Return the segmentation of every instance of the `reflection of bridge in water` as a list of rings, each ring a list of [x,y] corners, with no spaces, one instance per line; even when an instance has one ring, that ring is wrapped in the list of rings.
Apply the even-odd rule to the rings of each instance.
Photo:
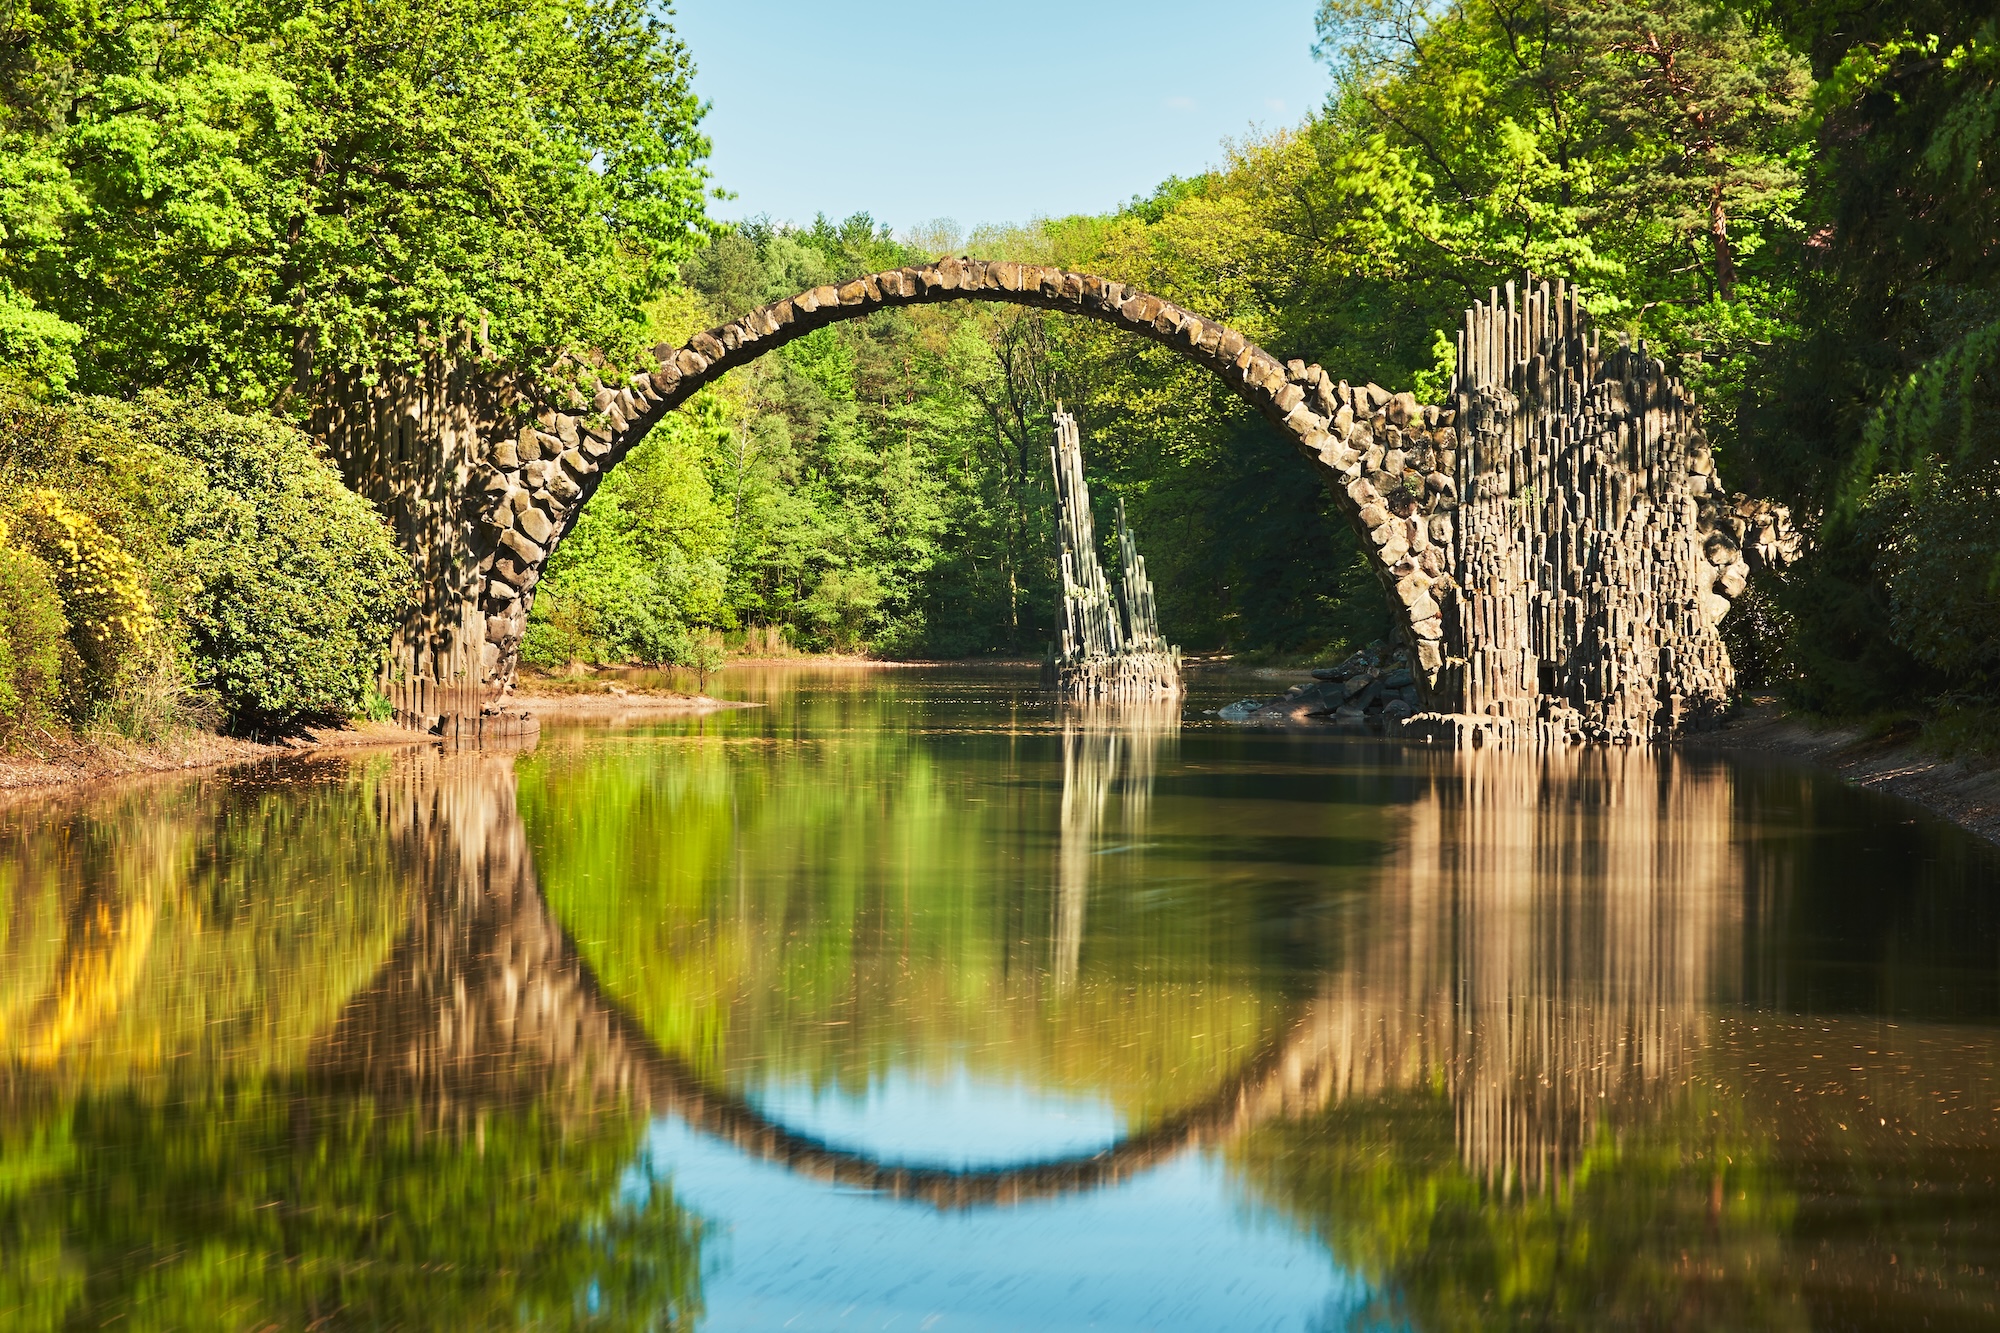
[[[1494,1187],[1540,1189],[1564,1180],[1602,1125],[1645,1115],[1648,1102],[1683,1076],[1724,959],[1735,852],[1715,832],[1728,826],[1732,781],[1725,767],[1697,768],[1671,757],[1596,750],[1544,760],[1497,754],[1439,758],[1420,799],[1397,815],[1406,826],[1347,935],[1344,963],[1328,975],[1286,1028],[1207,1095],[1101,1151],[1011,1166],[956,1169],[890,1162],[797,1133],[709,1082],[606,995],[543,899],[517,809],[511,763],[488,756],[411,767],[382,788],[385,820],[416,873],[414,917],[389,961],[315,1047],[318,1076],[438,1108],[437,1113],[551,1085],[677,1117],[750,1155],[819,1181],[948,1208],[1003,1204],[1112,1185],[1191,1150],[1231,1140],[1270,1120],[1383,1093],[1441,1087],[1453,1104],[1462,1158]],[[1092,719],[1065,730],[1064,828],[1058,850],[1051,967],[1059,988],[1077,975],[1092,868],[1088,861],[1110,791],[1121,790],[1130,825],[1141,826],[1157,754],[1173,727],[1105,727]]]
[[[1728,840],[1734,792],[1729,769],[1676,756],[1608,749],[1534,757],[1484,752],[1438,766],[1348,946],[1346,962],[1322,988],[1300,1025],[1316,1031],[1302,1044],[1324,1056],[1298,1090],[1306,1104],[1442,1086],[1452,1102],[1459,1153],[1494,1188],[1540,1190],[1566,1181],[1601,1126],[1645,1118],[1651,1102],[1684,1079],[1720,982],[1736,974],[1724,952],[1738,946],[1739,850]]]

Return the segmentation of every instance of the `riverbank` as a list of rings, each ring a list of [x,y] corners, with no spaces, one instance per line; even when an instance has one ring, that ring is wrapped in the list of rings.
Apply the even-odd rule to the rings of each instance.
[[[1912,734],[1872,735],[1859,726],[1813,726],[1785,713],[1774,700],[1763,699],[1740,708],[1721,730],[1690,737],[1679,743],[1686,749],[1714,749],[1774,754],[1800,760],[1840,776],[1852,784],[1907,800],[2000,846],[2000,764],[1945,760],[1918,747]]]
[[[38,755],[0,755],[0,792],[42,791],[84,785],[112,778],[203,769],[327,751],[436,744],[435,736],[391,724],[362,721],[341,727],[309,728],[302,736],[277,742],[264,742],[194,731],[155,745],[108,739],[51,739],[48,749]]]

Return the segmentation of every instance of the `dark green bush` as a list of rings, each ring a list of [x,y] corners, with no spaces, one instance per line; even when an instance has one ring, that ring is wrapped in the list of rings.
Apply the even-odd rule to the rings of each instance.
[[[159,694],[177,671],[194,716],[214,714],[235,731],[275,732],[313,718],[348,716],[363,711],[385,647],[406,602],[411,568],[375,509],[343,486],[335,469],[306,436],[275,418],[230,412],[212,403],[152,393],[131,402],[89,397],[60,406],[0,402],[0,485],[15,495],[43,495],[45,528],[59,511],[81,531],[99,530],[129,556],[160,625],[146,662],[100,676]],[[83,627],[85,649],[146,638]],[[115,720],[121,700],[93,699],[96,712]],[[138,601],[136,589],[124,589],[114,608]]]
[[[132,411],[132,428],[197,466],[202,484],[177,497],[170,533],[186,588],[178,614],[195,683],[219,696],[228,721],[237,730],[271,732],[317,717],[346,717],[363,711],[387,643],[409,598],[410,566],[378,511],[343,485],[334,467],[301,432],[270,418],[235,414],[210,404],[149,396]]]

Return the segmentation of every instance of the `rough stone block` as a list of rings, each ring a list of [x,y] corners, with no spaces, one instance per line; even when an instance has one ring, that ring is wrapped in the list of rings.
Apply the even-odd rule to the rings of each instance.
[[[545,546],[555,527],[550,519],[537,508],[531,506],[518,512],[515,521],[515,529],[538,546]]]
[[[1397,600],[1403,605],[1407,607],[1416,605],[1420,599],[1427,598],[1431,579],[1421,574],[1407,574],[1399,580],[1394,590]]]
[[[537,566],[545,557],[545,550],[516,530],[510,528],[501,533],[499,541],[522,562],[530,566]]]

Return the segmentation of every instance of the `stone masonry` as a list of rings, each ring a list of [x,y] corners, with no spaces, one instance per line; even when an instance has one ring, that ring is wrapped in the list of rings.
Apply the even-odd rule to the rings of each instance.
[[[1643,348],[1602,354],[1572,290],[1540,284],[1474,306],[1461,333],[1460,372],[1443,406],[1371,385],[1353,386],[1302,360],[1281,361],[1229,328],[1121,282],[1038,265],[951,258],[806,291],[653,353],[654,368],[620,383],[578,367],[595,391],[550,404],[503,386],[456,398],[477,408],[480,443],[426,460],[376,438],[411,414],[383,401],[353,414],[364,427],[323,436],[361,490],[390,457],[432,521],[451,524],[449,540],[431,535],[425,590],[426,656],[407,665],[418,677],[446,662],[490,709],[512,681],[540,570],[604,477],[661,418],[719,377],[805,332],[885,308],[964,299],[1004,302],[1095,318],[1166,346],[1217,374],[1290,440],[1327,485],[1333,504],[1358,533],[1415,659],[1427,727],[1457,736],[1515,737],[1525,725],[1548,739],[1649,740],[1710,719],[1725,700],[1732,674],[1715,625],[1753,571],[1789,560],[1799,545],[1783,509],[1720,494],[1692,400]]]

